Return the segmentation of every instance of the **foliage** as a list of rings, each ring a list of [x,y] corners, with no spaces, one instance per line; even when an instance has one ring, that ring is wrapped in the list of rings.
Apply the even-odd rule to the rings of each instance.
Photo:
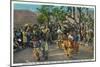
[[[79,24],[83,23],[88,25],[87,26],[91,28],[93,26],[93,22],[94,18],[93,20],[89,14],[89,8],[79,7],[65,6],[54,6],[48,5],[44,5],[42,6],[40,7],[42,8],[37,8],[39,13],[40,13],[38,17],[38,21],[40,24],[52,22],[51,21],[53,18],[53,22],[57,23],[58,22],[62,23],[64,20],[67,20],[66,17],[67,16],[75,21],[75,24],[72,26],[78,26],[76,25],[82,26]],[[79,21],[77,21],[76,16],[77,14],[78,16]],[[71,24],[70,22],[69,24]],[[92,26],[89,26],[90,25]]]

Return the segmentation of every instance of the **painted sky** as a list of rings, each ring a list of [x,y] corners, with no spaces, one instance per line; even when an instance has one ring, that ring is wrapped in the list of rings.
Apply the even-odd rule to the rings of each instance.
[[[14,4],[14,9],[17,10],[29,10],[35,12],[37,12],[37,8],[41,8],[41,5],[29,4]],[[89,8],[90,13],[91,11],[95,11],[94,10],[93,8]]]
[[[37,8],[40,8],[42,6],[40,5],[28,4],[14,4],[14,9],[17,10],[30,10],[34,12],[37,12]]]

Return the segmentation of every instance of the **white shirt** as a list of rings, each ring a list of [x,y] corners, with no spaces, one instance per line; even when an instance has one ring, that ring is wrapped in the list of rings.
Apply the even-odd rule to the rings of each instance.
[[[68,35],[68,39],[72,39],[73,40],[74,39],[72,35]]]

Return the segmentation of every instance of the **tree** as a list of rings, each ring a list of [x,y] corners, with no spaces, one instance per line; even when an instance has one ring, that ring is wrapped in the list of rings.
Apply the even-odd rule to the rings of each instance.
[[[62,6],[58,7],[54,7],[52,11],[53,15],[56,19],[56,22],[63,22],[65,19],[66,13],[65,15],[64,7]]]
[[[38,22],[46,23],[47,22],[48,23],[50,21],[49,16],[49,8],[50,10],[49,5],[42,5],[41,8],[37,8],[38,12],[40,13],[38,17]]]
[[[57,6],[44,5],[42,6],[40,7],[42,8],[37,8],[39,13],[41,14],[38,16],[38,21],[43,22],[41,21],[48,22],[49,24],[50,20],[54,19],[54,22],[59,22],[65,20],[65,14],[64,7],[62,6],[59,7]],[[52,16],[54,18],[49,18]],[[45,18],[45,19],[42,18],[46,17]]]
[[[42,24],[46,22],[47,21],[48,21],[46,16],[42,14],[40,15],[39,15],[37,19],[39,24]]]

